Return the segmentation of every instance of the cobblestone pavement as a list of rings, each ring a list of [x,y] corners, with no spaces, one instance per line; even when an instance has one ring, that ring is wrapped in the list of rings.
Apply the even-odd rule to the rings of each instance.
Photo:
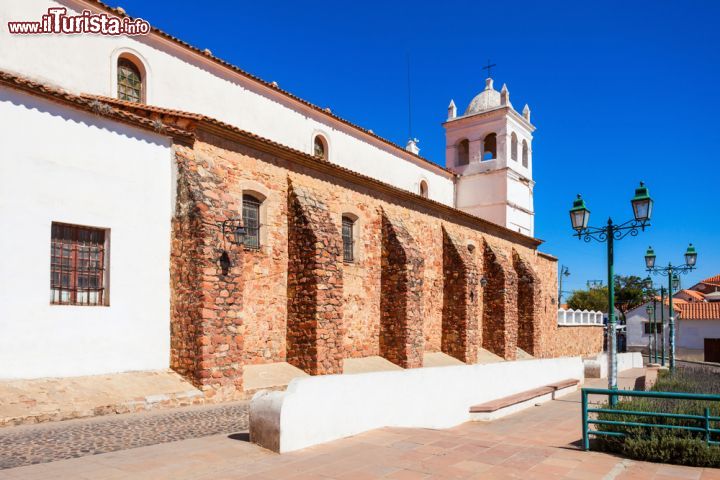
[[[104,453],[219,434],[237,433],[248,429],[248,401],[221,405],[179,408],[175,410],[101,417],[85,420],[76,420],[29,426],[0,428],[0,469],[4,469]]]

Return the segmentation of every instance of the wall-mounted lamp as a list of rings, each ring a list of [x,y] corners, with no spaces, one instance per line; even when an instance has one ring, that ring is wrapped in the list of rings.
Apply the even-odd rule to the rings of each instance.
[[[230,242],[236,245],[243,245],[244,243],[247,232],[246,228],[244,226],[242,219],[238,218],[225,220],[222,224],[222,231],[224,237],[230,240]]]
[[[486,278],[483,276],[480,280],[480,284],[482,288],[485,288],[488,282]]]

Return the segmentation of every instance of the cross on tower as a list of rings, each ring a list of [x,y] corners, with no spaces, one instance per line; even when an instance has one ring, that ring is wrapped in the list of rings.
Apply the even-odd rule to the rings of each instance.
[[[497,66],[496,64],[492,64],[491,65],[490,60],[488,60],[488,64],[485,66],[481,68],[488,71],[487,75],[489,79],[490,77],[491,79],[491,69],[496,66]]]

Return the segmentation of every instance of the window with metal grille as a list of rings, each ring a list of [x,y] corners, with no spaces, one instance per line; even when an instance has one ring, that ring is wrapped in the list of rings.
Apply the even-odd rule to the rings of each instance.
[[[256,198],[250,195],[243,195],[242,217],[244,226],[246,230],[246,235],[244,241],[245,248],[259,249],[260,245],[260,210],[261,202]]]
[[[353,239],[354,222],[351,218],[343,216],[342,219],[342,230],[343,252],[343,258],[344,262],[354,262],[354,237]]]
[[[118,99],[133,102],[142,102],[142,77],[140,71],[134,63],[129,60],[121,57],[118,61],[117,74],[117,79]]]
[[[51,304],[86,305],[105,305],[107,298],[105,287],[105,248],[106,230],[100,229],[52,222],[51,239]]]
[[[653,333],[652,330],[652,324],[650,323],[643,323],[644,329],[644,334],[646,335],[650,335]],[[663,326],[661,323],[657,323],[656,325],[655,323],[656,333],[661,334],[663,330]]]

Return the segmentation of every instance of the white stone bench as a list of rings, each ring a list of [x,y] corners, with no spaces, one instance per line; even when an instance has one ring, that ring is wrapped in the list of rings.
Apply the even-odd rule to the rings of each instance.
[[[251,441],[271,450],[282,453],[300,449],[387,426],[398,427],[444,429],[472,420],[469,407],[571,379],[580,382],[584,381],[582,360],[579,356],[551,359],[538,359],[477,365],[469,365],[414,369],[347,375],[332,375],[293,379],[286,392],[259,392],[252,399],[250,409],[250,433]]]

